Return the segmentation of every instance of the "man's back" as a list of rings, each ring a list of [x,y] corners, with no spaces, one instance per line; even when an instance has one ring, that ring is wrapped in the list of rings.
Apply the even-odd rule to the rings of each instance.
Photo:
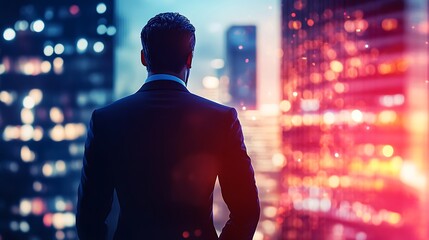
[[[259,205],[252,167],[244,145],[241,129],[235,110],[207,100],[192,94],[183,86],[176,82],[159,80],[147,83],[136,93],[94,112],[87,141],[79,200],[77,223],[81,239],[103,236],[105,231],[103,223],[110,209],[112,190],[116,189],[121,210],[115,239],[179,239],[184,238],[217,239],[212,217],[212,196],[215,179],[219,176],[223,197],[231,212],[230,219],[223,230],[221,238],[228,239],[251,239],[259,217]]]

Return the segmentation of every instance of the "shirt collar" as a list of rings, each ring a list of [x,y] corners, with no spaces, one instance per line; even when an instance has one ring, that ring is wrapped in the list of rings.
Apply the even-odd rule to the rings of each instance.
[[[165,80],[174,81],[179,83],[185,87],[186,87],[186,85],[183,80],[175,76],[168,74],[152,74],[154,75],[150,75],[145,81],[145,83],[146,83],[158,80]]]

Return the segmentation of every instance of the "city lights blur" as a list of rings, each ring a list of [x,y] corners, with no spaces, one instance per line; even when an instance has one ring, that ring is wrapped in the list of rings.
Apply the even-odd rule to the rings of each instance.
[[[14,39],[16,35],[15,31],[11,28],[7,28],[5,31],[4,29],[3,36],[6,41],[10,41]]]
[[[107,31],[107,35],[112,36],[116,34],[116,27],[112,26],[110,26],[108,27],[106,33]]]
[[[99,53],[103,51],[104,49],[104,44],[101,42],[95,42],[93,46],[93,50],[97,53]]]
[[[48,0],[36,4],[29,1],[8,1],[0,10],[0,43],[0,240],[15,239],[77,239],[75,224],[76,197],[89,118],[93,110],[134,92],[140,87],[147,74],[139,59],[141,47],[139,35],[142,25],[158,12],[177,11],[187,16],[196,27],[197,41],[188,87],[190,91],[217,102],[233,106],[237,109],[243,129],[247,151],[254,165],[262,212],[253,240],[302,239],[357,239],[425,240],[429,238],[429,123],[429,59],[428,1],[412,0],[349,1],[267,0],[206,1],[188,0],[120,2],[95,0],[71,3]],[[219,234],[229,215],[217,184],[215,189],[213,211],[215,227]],[[119,210],[114,206],[108,220],[110,238],[115,228],[114,223]],[[184,232],[183,238],[190,237],[189,232]]]
[[[45,26],[44,22],[43,21],[39,19],[40,20],[35,20],[35,21],[31,23],[30,28],[32,31],[36,32],[40,32],[44,30]]]
[[[46,57],[47,55],[48,57],[52,55],[54,52],[54,48],[52,46],[48,45],[44,47],[44,51],[43,51]]]
[[[106,4],[104,3],[98,3],[96,9],[97,13],[102,14],[106,12],[107,8]]]
[[[111,94],[113,82],[113,65],[112,50],[105,47],[112,44],[112,36],[116,34],[112,13],[106,10],[114,5],[111,0],[101,4],[93,1],[83,4],[70,4],[48,0],[39,3],[9,2],[2,5],[0,27],[2,33],[0,57],[0,183],[0,239],[29,239],[33,240],[52,239],[77,239],[75,228],[75,200],[88,121],[92,110],[107,103]],[[96,27],[84,26],[82,22],[96,22],[101,21],[109,26],[105,35],[101,36],[97,33]],[[103,53],[104,58],[99,58],[95,53]],[[92,51],[87,51],[90,45]]]
[[[54,50],[55,54],[59,55],[63,53],[64,51],[64,45],[60,43],[59,43],[55,45]]]
[[[298,0],[283,2],[283,46],[284,52],[282,65],[283,99],[280,104],[283,134],[283,152],[288,161],[283,170],[282,185],[283,193],[281,200],[284,213],[282,219],[282,239],[311,239],[318,236],[324,239],[426,239],[428,234],[425,230],[429,224],[426,212],[428,204],[428,186],[426,178],[429,168],[427,150],[413,150],[417,148],[427,149],[428,139],[428,87],[418,78],[427,78],[428,49],[423,40],[429,36],[425,33],[413,32],[414,24],[427,25],[427,5],[422,2],[415,4],[408,1],[381,1],[377,4],[369,1],[322,4]],[[408,126],[415,111],[424,113],[425,126],[413,133]],[[410,20],[408,14],[416,11],[422,13],[421,18]],[[412,56],[419,56],[422,63],[412,66]],[[424,104],[416,103],[413,98],[421,98]],[[413,221],[415,217],[421,219],[420,224]],[[422,39],[417,45],[412,38]],[[422,76],[409,76],[414,71]],[[416,55],[417,51],[422,51],[423,55]],[[420,144],[411,139],[420,139]],[[316,224],[317,228],[312,228],[310,224]],[[416,91],[416,85],[423,90]]]
[[[87,49],[88,45],[88,41],[86,39],[82,38],[78,40],[76,45],[77,47],[77,51],[80,53],[86,52],[84,51]]]
[[[20,20],[16,22],[14,26],[15,30],[18,31],[23,31],[27,30],[27,29],[29,25],[29,23],[25,20]]]

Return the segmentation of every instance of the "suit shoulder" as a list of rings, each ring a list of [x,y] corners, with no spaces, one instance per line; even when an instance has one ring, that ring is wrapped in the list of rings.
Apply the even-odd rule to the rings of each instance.
[[[122,109],[126,106],[132,101],[133,97],[133,95],[129,95],[114,101],[102,107],[95,109],[94,113],[95,112],[97,112],[97,115],[101,115],[104,116],[112,114],[116,114],[118,111],[118,110]]]
[[[222,112],[220,113],[225,113],[233,111],[234,113],[235,109],[232,107],[230,107],[213,101],[203,97],[191,93],[192,97],[194,98],[195,102],[204,107],[209,109],[213,111]]]
[[[107,111],[111,110],[125,106],[129,105],[131,102],[135,101],[135,97],[136,98],[135,94],[131,94],[131,95],[126,96],[116,100],[104,106],[97,109],[99,111]]]

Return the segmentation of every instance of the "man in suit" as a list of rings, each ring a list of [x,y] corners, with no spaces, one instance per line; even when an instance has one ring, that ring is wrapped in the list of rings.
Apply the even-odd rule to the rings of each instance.
[[[148,71],[148,77],[141,88],[136,93],[93,112],[86,142],[81,180],[79,188],[76,221],[78,233],[81,240],[89,240],[106,239],[107,228],[105,221],[111,208],[114,189],[117,193],[120,209],[119,219],[114,239],[132,240],[137,239],[224,239],[239,240],[252,239],[259,219],[260,210],[257,190],[250,158],[247,154],[240,123],[235,109],[218,104],[190,93],[186,88],[192,61],[195,42],[195,29],[187,18],[177,13],[163,13],[151,18],[141,32],[142,49],[141,61]],[[230,211],[229,219],[218,237],[214,227],[212,210],[214,185],[217,177],[220,183],[222,195]]]

